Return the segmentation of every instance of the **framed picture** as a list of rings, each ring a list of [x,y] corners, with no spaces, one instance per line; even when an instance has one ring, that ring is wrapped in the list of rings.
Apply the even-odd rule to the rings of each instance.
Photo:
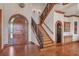
[[[64,32],[70,32],[70,22],[64,22]]]
[[[75,21],[74,24],[74,34],[77,34],[77,21]]]

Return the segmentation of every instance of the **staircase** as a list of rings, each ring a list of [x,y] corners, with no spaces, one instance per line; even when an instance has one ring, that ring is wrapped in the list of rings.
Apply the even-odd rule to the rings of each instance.
[[[52,9],[56,4],[57,3],[47,3],[46,7],[45,8],[40,17],[40,25],[42,25],[42,24],[45,20],[45,19],[48,15]]]
[[[33,19],[32,20],[32,26],[36,34],[38,43],[39,43],[39,47],[41,51],[49,49],[55,46],[56,46],[52,39],[51,39],[47,33],[44,29],[39,23],[39,25],[35,23]]]
[[[43,48],[41,49],[44,49],[45,47],[45,49],[49,47],[51,47],[55,45],[52,39],[51,40],[47,33],[43,28],[43,27],[39,25],[39,28],[40,30],[43,34]]]

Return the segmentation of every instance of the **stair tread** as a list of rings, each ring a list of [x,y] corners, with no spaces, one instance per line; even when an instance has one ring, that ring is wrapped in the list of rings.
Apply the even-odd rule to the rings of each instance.
[[[44,41],[44,45],[54,43],[50,41],[46,41],[45,43]]]
[[[42,48],[42,49],[39,50],[42,51],[43,51],[56,48],[56,45],[52,45],[52,46]]]
[[[48,47],[54,45],[54,43],[49,43],[51,44],[44,44],[43,47]]]
[[[43,39],[43,41],[52,41],[49,39]]]
[[[48,37],[43,37],[43,39],[51,39]]]
[[[52,41],[48,40],[49,41],[44,41],[44,43],[48,43],[48,42],[52,43]]]
[[[44,37],[48,37],[48,36],[43,34]]]

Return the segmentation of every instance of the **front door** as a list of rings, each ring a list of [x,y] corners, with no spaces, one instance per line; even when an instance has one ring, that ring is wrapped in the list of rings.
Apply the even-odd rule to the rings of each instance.
[[[13,36],[14,44],[25,44],[26,42],[25,33],[26,35],[25,30],[25,20],[23,19],[16,19],[14,22],[13,28],[14,26],[13,32]]]

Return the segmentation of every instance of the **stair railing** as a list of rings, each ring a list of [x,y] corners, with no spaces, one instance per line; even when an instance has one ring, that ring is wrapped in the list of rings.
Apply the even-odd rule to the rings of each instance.
[[[38,24],[36,24],[36,23],[33,19],[32,17],[32,23],[31,24],[33,29],[36,34],[37,41],[38,41],[40,46],[38,47],[43,48],[43,34],[40,30]]]
[[[40,17],[40,24],[42,24],[47,16],[48,16],[49,13],[56,3],[48,3],[45,8]]]

